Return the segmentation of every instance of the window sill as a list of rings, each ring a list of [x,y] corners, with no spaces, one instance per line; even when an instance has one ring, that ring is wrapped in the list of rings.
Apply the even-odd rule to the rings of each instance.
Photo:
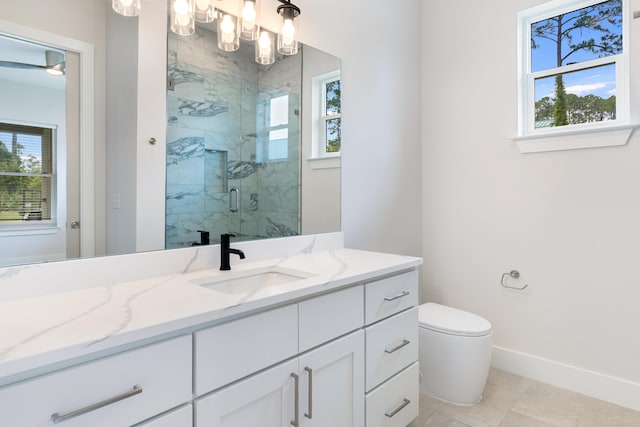
[[[31,225],[27,225],[19,223],[12,224],[4,224],[0,225],[0,237],[24,236],[27,235],[39,235],[54,234],[59,233],[60,227],[53,223]]]
[[[567,150],[602,147],[619,146],[626,145],[633,131],[639,124],[624,124],[620,125],[583,129],[575,129],[558,132],[548,132],[532,135],[520,136],[512,138],[517,143],[521,153],[532,153]]]
[[[340,168],[341,164],[341,160],[339,155],[334,156],[308,158],[307,161],[311,169],[323,169]]]

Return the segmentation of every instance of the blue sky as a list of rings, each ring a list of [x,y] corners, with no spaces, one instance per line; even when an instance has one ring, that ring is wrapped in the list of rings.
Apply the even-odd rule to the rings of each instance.
[[[565,74],[564,82],[567,93],[571,93],[581,96],[592,94],[605,98],[615,94],[615,64],[612,64],[577,72]],[[539,37],[532,31],[537,48],[531,50],[531,67],[533,72],[557,67],[556,50],[556,43],[543,37]],[[535,101],[547,96],[553,96],[555,88],[554,77],[536,80],[535,91]],[[574,45],[593,38],[598,43],[603,33],[598,31],[587,28],[575,29],[571,32]],[[562,65],[578,62],[582,62],[609,55],[594,53],[584,50],[580,50],[568,56]],[[605,20],[598,23],[615,34],[621,34],[622,30],[621,25],[615,25],[609,21]],[[563,20],[571,25],[572,19],[579,15],[579,11],[565,14]],[[566,38],[562,45],[562,56],[566,55],[570,50]],[[532,27],[543,26],[548,22],[555,22],[550,20],[545,20],[532,24]],[[605,3],[615,3],[617,0],[612,0]]]
[[[566,92],[581,96],[592,94],[605,98],[615,95],[615,64],[610,64],[605,66],[564,74],[564,83]],[[535,102],[546,96],[554,98],[555,88],[555,76],[545,78],[537,79],[535,83]]]

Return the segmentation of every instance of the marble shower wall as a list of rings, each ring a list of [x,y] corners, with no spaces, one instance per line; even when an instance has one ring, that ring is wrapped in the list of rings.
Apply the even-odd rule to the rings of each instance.
[[[280,58],[271,66],[263,66],[254,62],[254,44],[243,41],[237,52],[224,52],[217,49],[215,32],[198,28],[194,36],[182,37],[170,33],[168,41],[168,77],[174,81],[175,90],[168,92],[166,215],[166,249],[188,246],[200,239],[198,230],[210,231],[211,243],[218,243],[219,234],[229,232],[238,235],[234,240],[250,240],[299,234],[300,152],[300,129],[301,55]],[[258,100],[285,93],[289,93],[288,155],[286,159],[270,161],[256,151],[264,149],[264,108],[258,107]],[[230,212],[229,190],[239,189],[239,212]]]

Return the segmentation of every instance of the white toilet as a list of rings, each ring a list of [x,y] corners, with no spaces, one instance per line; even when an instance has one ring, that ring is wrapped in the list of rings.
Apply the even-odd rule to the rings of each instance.
[[[465,311],[434,303],[427,303],[419,306],[419,364],[421,373],[420,384],[420,392],[444,401],[461,405],[473,405],[481,400],[489,370],[491,356],[492,334],[490,322],[479,316]]]

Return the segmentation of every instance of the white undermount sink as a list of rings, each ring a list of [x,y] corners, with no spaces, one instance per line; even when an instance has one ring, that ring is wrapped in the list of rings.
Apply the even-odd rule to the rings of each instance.
[[[292,282],[306,279],[315,276],[313,274],[277,266],[266,266],[258,268],[246,270],[223,272],[210,276],[194,279],[193,278],[192,283],[202,286],[214,291],[227,294],[244,294]]]

